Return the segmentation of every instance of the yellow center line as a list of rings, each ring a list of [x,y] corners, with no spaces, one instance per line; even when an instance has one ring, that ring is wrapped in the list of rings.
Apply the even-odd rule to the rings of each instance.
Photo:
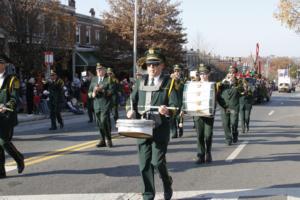
[[[28,166],[35,164],[52,159],[74,152],[90,148],[94,146],[100,140],[94,140],[92,141],[91,141],[75,145],[60,149],[50,152],[37,156],[25,159],[25,165]],[[13,161],[6,164],[8,166],[15,166],[15,162]],[[113,140],[120,138],[121,137],[117,135],[117,136],[112,137],[112,141]]]

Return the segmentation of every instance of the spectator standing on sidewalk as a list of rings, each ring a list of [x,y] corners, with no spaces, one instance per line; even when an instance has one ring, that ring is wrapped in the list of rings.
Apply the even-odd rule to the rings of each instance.
[[[51,123],[51,128],[50,126],[49,130],[57,130],[56,121],[57,120],[60,125],[60,128],[63,128],[64,126],[63,120],[61,115],[61,111],[63,104],[64,101],[63,90],[64,83],[62,79],[58,78],[58,77],[55,71],[51,70],[50,77],[51,78],[50,82],[48,86],[49,92],[49,104]]]
[[[35,79],[32,77],[31,76],[26,85],[26,96],[27,108],[27,112],[28,114],[32,114],[33,113],[34,105],[33,99],[34,97],[34,89]]]
[[[72,85],[73,95],[78,101],[81,101],[80,96],[81,82],[79,78],[77,73],[76,73],[73,81],[71,85]]]
[[[11,136],[13,129],[17,124],[17,111],[16,113],[17,96],[15,86],[17,79],[14,75],[8,75],[5,70],[5,66],[7,63],[7,57],[3,55],[0,55],[0,179],[6,177],[5,164],[5,154],[4,150],[17,162],[18,173],[22,173],[25,167],[23,155],[19,152],[11,141]]]
[[[86,72],[82,72],[82,90],[86,91],[88,93],[89,88],[91,83],[92,77],[93,79],[93,74],[89,71],[84,71]],[[88,114],[89,120],[88,122],[91,123],[93,122],[94,115],[93,110],[93,100],[87,93],[87,99],[86,106]]]

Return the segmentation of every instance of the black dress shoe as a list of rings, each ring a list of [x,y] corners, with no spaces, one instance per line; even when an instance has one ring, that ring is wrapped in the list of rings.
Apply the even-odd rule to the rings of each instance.
[[[109,148],[112,148],[113,146],[112,141],[111,140],[107,140],[106,143]]]
[[[179,133],[179,137],[182,137],[183,136],[183,132],[181,130]]]
[[[205,162],[207,163],[211,163],[212,162],[212,158],[211,153],[207,153],[205,157]]]
[[[173,180],[171,176],[169,177],[170,179],[170,186],[167,191],[164,191],[164,200],[171,200],[173,194],[172,183],[173,185]]]
[[[6,172],[1,172],[0,175],[0,179],[5,178],[6,178]]]
[[[57,130],[57,127],[52,127],[50,128],[48,129],[50,130]]]
[[[106,147],[106,144],[104,140],[100,140],[100,142],[95,146],[99,148],[102,147]]]
[[[172,137],[173,139],[179,137],[177,135],[173,135]]]
[[[64,124],[62,123],[60,123],[60,129],[64,128]]]
[[[238,142],[238,138],[237,137],[232,139],[234,140],[231,142],[236,143]]]
[[[231,146],[232,145],[232,141],[226,141],[226,143],[225,141],[226,145]]]
[[[23,171],[25,167],[24,158],[22,154],[21,158],[22,156],[21,162],[17,163],[18,172],[20,175]]]
[[[0,167],[0,180],[2,178],[6,178],[6,173],[4,165]]]
[[[205,163],[205,159],[204,156],[200,156],[200,158],[199,156],[195,163],[197,164],[201,164]]]

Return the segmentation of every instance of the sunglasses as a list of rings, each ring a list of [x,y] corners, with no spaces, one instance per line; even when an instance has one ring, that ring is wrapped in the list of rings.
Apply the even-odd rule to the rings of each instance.
[[[161,64],[159,63],[150,63],[145,65],[147,65],[147,67],[154,66],[152,67],[157,67]]]

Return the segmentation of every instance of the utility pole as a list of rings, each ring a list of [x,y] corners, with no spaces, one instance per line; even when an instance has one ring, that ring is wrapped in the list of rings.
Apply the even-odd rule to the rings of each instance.
[[[137,52],[137,20],[138,4],[138,0],[135,0],[135,4],[134,17],[134,36],[133,51],[133,77],[135,80],[136,68]]]

